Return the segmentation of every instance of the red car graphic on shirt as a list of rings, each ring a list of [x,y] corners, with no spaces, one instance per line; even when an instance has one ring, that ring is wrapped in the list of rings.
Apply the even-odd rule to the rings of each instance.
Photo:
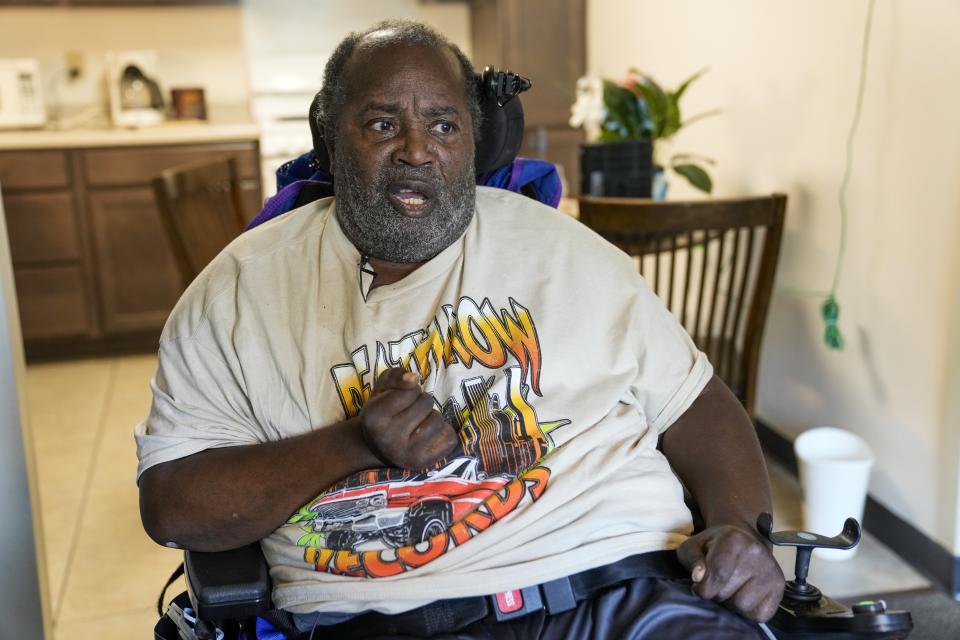
[[[488,476],[478,468],[479,461],[474,457],[461,456],[452,459],[439,469],[414,474],[397,479],[358,487],[347,487],[323,495],[309,507],[314,514],[313,531],[324,533],[327,548],[361,550],[371,542],[381,541],[391,547],[398,547],[419,542],[445,530],[510,481],[507,475]]]

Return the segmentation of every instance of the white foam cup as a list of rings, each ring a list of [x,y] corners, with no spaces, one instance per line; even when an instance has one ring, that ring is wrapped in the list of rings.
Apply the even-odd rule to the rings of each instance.
[[[798,462],[800,479],[804,495],[803,508],[804,528],[808,531],[831,537],[840,533],[847,517],[855,517],[861,524],[867,492],[870,472],[874,461],[873,454],[865,441],[855,434],[833,427],[817,427],[804,432],[794,441],[794,448]],[[831,550],[817,549],[814,553],[817,557],[829,560],[843,560],[851,558],[855,554],[857,546],[850,550]]]

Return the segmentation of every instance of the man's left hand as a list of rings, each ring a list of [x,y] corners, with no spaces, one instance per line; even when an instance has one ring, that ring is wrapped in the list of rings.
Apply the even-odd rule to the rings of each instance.
[[[747,530],[731,525],[710,527],[688,539],[677,548],[679,561],[691,572],[694,593],[706,599],[714,600],[725,604],[747,618],[760,622],[766,622],[775,614],[784,590],[784,576],[767,545],[756,535]]]

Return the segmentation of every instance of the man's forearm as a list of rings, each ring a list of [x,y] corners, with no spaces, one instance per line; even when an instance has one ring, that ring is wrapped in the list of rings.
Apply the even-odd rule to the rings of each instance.
[[[784,589],[784,576],[772,554],[770,544],[757,533],[755,523],[759,513],[771,510],[771,499],[765,464],[752,423],[739,402],[722,381],[714,377],[687,411],[663,435],[661,449],[698,504],[707,528],[690,537],[677,548],[677,558],[690,572],[694,593],[706,599],[721,602],[750,619],[762,622],[770,619],[776,612]]]
[[[757,514],[771,510],[771,499],[766,467],[752,422],[732,392],[715,376],[687,411],[664,434],[660,448],[695,499],[707,526],[729,524],[743,527],[754,533]]]
[[[141,514],[146,531],[157,543],[204,551],[214,551],[238,547],[258,540],[270,534],[287,520],[292,512],[332,484],[357,471],[382,465],[364,444],[357,420],[348,420],[295,438],[269,443],[212,449],[182,459],[160,464],[145,471],[140,478]]]

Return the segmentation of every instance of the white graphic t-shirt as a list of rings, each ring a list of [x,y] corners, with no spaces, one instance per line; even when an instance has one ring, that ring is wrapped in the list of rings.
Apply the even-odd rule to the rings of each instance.
[[[307,433],[357,415],[382,370],[399,366],[416,373],[442,415],[460,434],[460,447],[431,469],[369,469],[323,487],[262,543],[274,582],[274,605],[295,612],[376,610],[399,613],[434,600],[500,592],[541,583],[642,552],[675,548],[692,530],[679,483],[656,446],[658,435],[686,410],[713,374],[710,364],[638,274],[631,260],[578,222],[525,197],[502,190],[479,187],[474,220],[459,240],[399,282],[369,290],[359,254],[336,223],[334,198],[317,201],[242,235],[211,263],[186,292],[169,319],[162,336],[150,416],[136,428],[140,470],[210,448],[274,441]]]

